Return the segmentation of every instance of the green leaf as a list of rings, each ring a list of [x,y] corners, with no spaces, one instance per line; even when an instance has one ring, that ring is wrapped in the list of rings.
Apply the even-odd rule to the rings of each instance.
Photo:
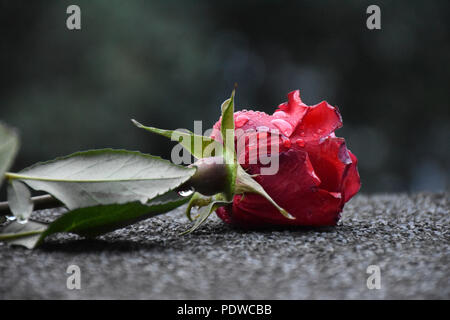
[[[209,204],[200,208],[198,215],[198,216],[194,221],[194,223],[192,227],[186,231],[180,234],[184,235],[192,232],[199,228],[207,219],[211,214],[212,212],[216,210],[220,207],[232,203],[228,201],[224,201],[220,196],[216,196],[215,198],[210,200]]]
[[[221,123],[221,131],[223,142],[223,157],[228,170],[227,183],[227,189],[225,193],[227,200],[229,200],[233,197],[235,188],[235,184],[237,171],[237,167],[235,147],[234,136],[234,102],[235,90],[233,90],[231,97],[224,102],[221,107],[222,114]]]
[[[30,191],[25,184],[17,180],[10,180],[8,186],[7,191],[9,206],[10,210],[19,221],[27,221],[33,210],[33,203],[31,199],[31,195]]]
[[[195,173],[196,169],[176,165],[166,160],[142,153],[123,150],[103,149],[75,153],[71,155],[47,162],[39,163],[23,170],[16,174],[12,173],[6,174],[9,179],[21,180],[33,189],[46,191],[62,202],[70,209],[112,204],[122,204],[137,201],[144,203],[153,198],[174,189],[184,183]]]
[[[290,214],[284,209],[277,204],[269,195],[260,184],[253,179],[250,175],[246,173],[244,169],[238,164],[237,172],[236,189],[236,194],[244,194],[247,192],[256,193],[262,196],[267,199],[270,203],[276,207],[283,216],[294,221],[295,217]]]
[[[147,205],[139,202],[134,202],[123,204],[102,205],[76,209],[66,213],[48,225],[44,224],[37,224],[33,220],[23,225],[16,222],[11,223],[5,227],[0,232],[0,240],[4,240],[14,244],[26,246],[28,248],[33,248],[38,246],[43,243],[44,239],[48,236],[55,233],[66,232],[73,233],[87,237],[92,237],[112,231],[151,217],[168,212],[190,200],[190,197],[182,197],[176,192],[171,191],[150,201]]]
[[[65,214],[50,224],[49,228],[42,234],[38,244],[44,240],[48,235],[59,232],[68,232],[87,237],[92,237],[112,231],[151,217],[168,212],[186,203],[191,198],[179,196],[177,192],[169,192],[169,193],[156,198],[146,204],[138,202],[133,202],[120,205],[114,204],[76,209]]]
[[[34,221],[29,221],[24,224],[22,224],[16,221],[14,221],[0,229],[0,241],[6,241],[13,245],[18,245],[23,246],[29,249],[33,249],[44,231],[48,228],[48,224],[43,223]]]
[[[5,172],[9,169],[19,148],[19,139],[17,133],[12,129],[4,124],[0,123],[0,187],[1,187]]]
[[[137,121],[133,119],[131,121],[138,127],[153,133],[161,135],[170,139],[178,142],[196,158],[199,159],[207,157],[215,156],[219,156],[221,154],[222,146],[220,143],[209,137],[198,135],[186,130],[186,132],[179,130],[168,130],[160,129],[152,127],[145,126]]]

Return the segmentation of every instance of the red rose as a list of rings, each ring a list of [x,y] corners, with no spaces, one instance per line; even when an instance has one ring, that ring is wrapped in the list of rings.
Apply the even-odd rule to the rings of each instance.
[[[258,194],[250,193],[234,196],[232,206],[218,208],[216,214],[227,223],[243,226],[288,225],[320,226],[337,224],[344,205],[360,188],[360,180],[357,168],[357,159],[347,148],[344,139],[335,136],[334,131],[342,126],[342,120],[338,109],[330,105],[325,101],[313,106],[308,106],[302,102],[298,90],[288,94],[288,101],[280,105],[273,115],[252,111],[238,111],[234,115],[237,140],[245,138],[245,148],[237,154],[240,164],[249,174],[256,175],[254,179],[259,183],[272,198],[278,204],[297,219],[291,220],[286,218],[267,200]],[[279,149],[279,169],[275,175],[259,175],[263,166],[259,161],[255,164],[249,161],[256,150],[259,156],[262,143],[269,145],[277,145]],[[266,139],[267,131],[278,130],[275,141],[271,138]],[[214,125],[214,129],[220,129],[220,120]],[[256,144],[250,142],[252,137],[258,139]]]

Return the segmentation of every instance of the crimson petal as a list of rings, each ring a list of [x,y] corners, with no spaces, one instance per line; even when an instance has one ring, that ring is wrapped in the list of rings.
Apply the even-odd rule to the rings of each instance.
[[[297,127],[292,136],[293,139],[300,138],[307,140],[319,140],[332,134],[334,131],[342,126],[342,119],[338,109],[330,105],[325,100],[317,105],[309,107],[301,122]]]
[[[285,136],[290,137],[295,130],[295,129],[302,120],[304,116],[307,112],[309,108],[306,104],[303,103],[300,97],[300,90],[296,90],[288,93],[288,101],[279,105],[278,109],[272,114],[273,118],[272,122]],[[291,127],[289,130],[286,130],[286,125],[282,121],[289,123]]]
[[[307,153],[299,150],[291,150],[280,154],[279,162],[280,166],[278,173],[274,175],[260,175],[255,178],[276,202],[297,219],[289,220],[280,215],[279,211],[275,208],[264,198],[256,194],[248,193],[243,196],[235,196],[232,207],[227,207],[217,210],[217,215],[226,222],[243,226],[284,225],[334,225],[337,221],[342,208],[340,195],[318,188],[321,182],[315,173]],[[256,174],[260,172],[260,165],[249,165],[249,174]]]
[[[330,192],[341,192],[342,188],[343,180],[347,174],[347,171],[352,163],[352,160],[349,153],[344,138],[335,138],[329,137],[320,142],[316,141],[310,141],[306,143],[304,148],[300,148],[308,153],[311,162],[317,175],[318,175],[322,182],[320,188],[324,189]]]
[[[348,151],[352,162],[351,164],[344,179],[343,184],[344,202],[346,202],[352,198],[359,190],[361,186],[359,172],[358,174],[357,163],[358,162],[356,156],[351,153],[349,149]]]

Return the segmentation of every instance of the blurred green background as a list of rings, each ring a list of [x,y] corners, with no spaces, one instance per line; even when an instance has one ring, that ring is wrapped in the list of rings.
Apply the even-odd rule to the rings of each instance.
[[[18,170],[37,161],[47,160],[79,150],[108,147],[133,149],[169,158],[172,143],[133,127],[130,118],[162,128],[193,128],[193,120],[203,120],[205,131],[218,119],[220,103],[226,99],[237,81],[237,109],[252,108],[270,113],[285,100],[288,92],[298,88],[305,103],[314,104],[325,100],[341,109],[345,126],[336,133],[346,138],[349,147],[358,157],[364,192],[439,191],[449,189],[450,127],[449,115],[450,1],[222,1],[115,1],[111,0],[69,1],[2,1],[0,13],[1,57],[0,119],[18,128],[23,143],[13,170]],[[66,27],[66,7],[75,3],[81,7],[81,31],[69,31]],[[366,28],[366,9],[372,3],[381,7],[381,30],[371,31]]]

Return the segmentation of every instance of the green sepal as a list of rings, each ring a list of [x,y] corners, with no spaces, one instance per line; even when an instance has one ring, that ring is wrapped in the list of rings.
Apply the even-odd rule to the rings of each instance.
[[[195,220],[195,218],[193,219],[191,215],[191,212],[193,207],[197,207],[197,208],[206,206],[212,201],[212,197],[206,197],[201,194],[202,193],[196,192],[192,195],[192,196],[185,211],[185,213],[187,217],[191,222]]]
[[[207,219],[211,214],[214,211],[223,206],[228,205],[233,202],[227,201],[226,202],[224,195],[222,194],[218,194],[208,199],[210,200],[209,201],[207,205],[203,206],[199,209],[198,216],[194,221],[194,225],[189,229],[179,235],[184,235],[192,232],[199,228]]]
[[[235,134],[234,129],[235,129],[234,120],[234,104],[235,90],[233,90],[230,98],[223,103],[221,107],[222,114],[221,119],[221,132],[223,143],[223,157],[228,171],[226,187],[224,194],[227,201],[231,201],[235,193],[235,187],[237,172],[237,163],[236,158],[235,143],[234,138]]]
[[[218,142],[212,138],[200,135],[196,135],[188,130],[183,131],[179,130],[168,130],[160,129],[152,127],[145,126],[137,121],[133,119],[131,121],[139,128],[146,130],[153,133],[161,135],[175,141],[179,142],[186,150],[196,158],[199,159],[206,157],[219,156],[222,154],[222,145]]]

